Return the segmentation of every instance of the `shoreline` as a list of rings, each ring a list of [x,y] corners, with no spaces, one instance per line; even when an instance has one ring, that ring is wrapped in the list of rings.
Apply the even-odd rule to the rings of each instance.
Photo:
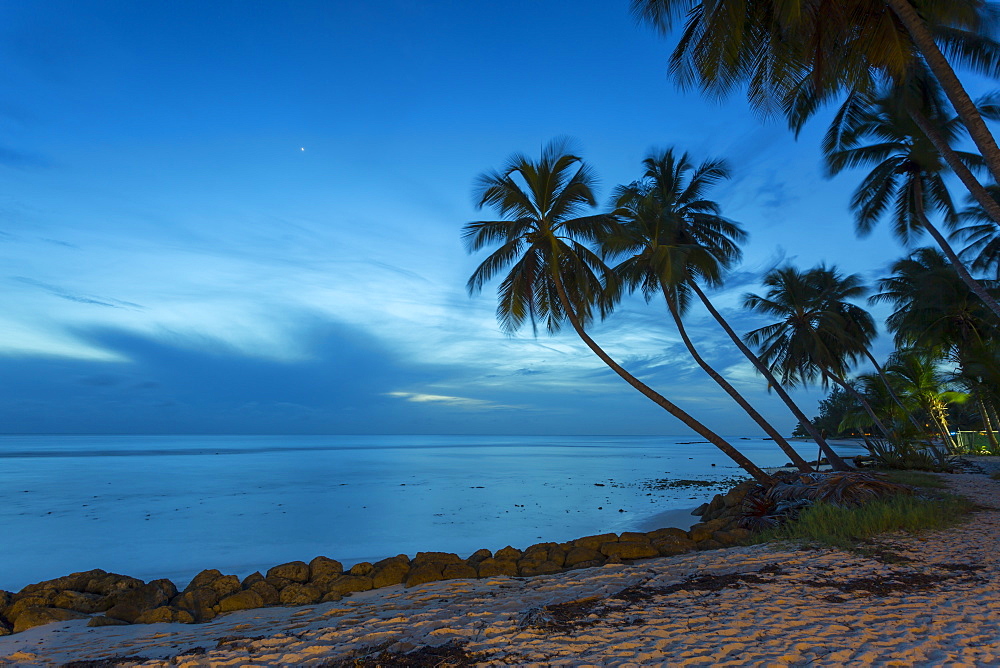
[[[898,662],[916,666],[951,664],[994,665],[1000,662],[1000,640],[993,631],[1000,616],[1000,517],[996,499],[1000,484],[979,473],[942,475],[954,492],[965,494],[983,507],[969,523],[947,530],[912,536],[894,534],[879,537],[880,550],[894,554],[893,560],[832,549],[809,550],[780,545],[762,545],[692,553],[526,578],[501,577],[428,583],[408,589],[397,586],[357,594],[342,601],[295,608],[266,608],[233,613],[199,625],[164,624],[87,628],[81,620],[40,627],[0,639],[0,664],[38,666],[139,655],[147,658],[118,664],[155,667],[216,665],[310,665],[378,656],[402,658],[412,650],[460,653],[475,663],[562,663],[568,661],[605,665],[669,662],[673,665],[749,663],[831,665]]]

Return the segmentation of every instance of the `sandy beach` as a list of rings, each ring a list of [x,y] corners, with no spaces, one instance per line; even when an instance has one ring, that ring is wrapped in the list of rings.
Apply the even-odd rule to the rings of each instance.
[[[537,577],[443,581],[406,589],[398,586],[357,594],[338,602],[298,608],[269,608],[233,613],[201,625],[162,624],[88,628],[85,620],[52,624],[0,639],[0,665],[44,666],[118,657],[117,666],[221,666],[330,665],[369,657],[371,665],[412,665],[434,654],[434,662],[492,665],[796,665],[979,666],[1000,664],[1000,589],[997,569],[1000,552],[1000,508],[995,504],[1000,484],[981,474],[943,475],[954,492],[964,494],[983,507],[970,522],[953,529],[914,536],[890,535],[880,540],[871,557],[831,549],[815,550],[768,545],[709,551]]]

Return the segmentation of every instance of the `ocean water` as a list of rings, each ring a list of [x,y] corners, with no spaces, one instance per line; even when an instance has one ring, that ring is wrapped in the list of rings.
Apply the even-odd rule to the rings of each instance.
[[[167,577],[182,586],[201,569],[215,568],[242,576],[291,560],[306,560],[322,554],[349,564],[420,551],[449,551],[465,555],[483,547],[495,550],[509,544],[522,548],[539,541],[562,541],[590,534],[639,528],[649,517],[669,510],[694,508],[743,472],[712,445],[694,438],[615,436],[119,436],[0,436],[0,589],[16,591],[26,584],[96,567],[147,579]],[[788,459],[771,441],[736,437],[729,441],[762,467],[783,465]],[[686,479],[717,482],[718,488],[676,488],[664,482]],[[796,444],[807,460],[815,457],[814,444]]]

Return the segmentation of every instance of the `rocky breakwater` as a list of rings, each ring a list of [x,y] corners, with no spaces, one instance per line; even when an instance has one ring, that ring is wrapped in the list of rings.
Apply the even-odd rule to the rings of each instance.
[[[162,622],[199,623],[228,612],[271,606],[300,606],[335,601],[351,594],[394,585],[411,587],[440,580],[532,576],[680,554],[694,550],[717,549],[743,543],[751,534],[738,526],[743,496],[755,483],[743,483],[724,495],[718,495],[703,507],[702,521],[686,531],[672,527],[646,532],[611,533],[589,536],[562,543],[539,543],[522,550],[508,546],[494,552],[483,548],[464,559],[454,553],[420,552],[412,559],[403,554],[373,563],[361,562],[346,570],[340,562],[320,555],[308,563],[297,561],[275,566],[263,574],[256,572],[242,579],[213,569],[202,571],[181,591],[166,578],[149,582],[100,570],[86,571],[30,585],[16,593],[0,591],[0,636],[52,622],[89,618],[88,626],[139,624]]]

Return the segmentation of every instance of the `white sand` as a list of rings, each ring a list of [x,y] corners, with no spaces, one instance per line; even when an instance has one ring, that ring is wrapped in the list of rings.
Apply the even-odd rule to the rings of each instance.
[[[0,665],[56,665],[71,660],[138,655],[149,658],[130,665],[229,666],[315,665],[388,646],[396,652],[458,640],[469,653],[482,653],[484,664],[603,665],[798,665],[973,666],[1000,665],[1000,510],[996,505],[1000,484],[981,475],[943,476],[958,491],[987,507],[968,524],[951,530],[916,536],[888,536],[879,543],[910,562],[889,563],[836,550],[803,550],[763,546],[712,551],[534,578],[446,581],[408,589],[393,587],[353,596],[338,603],[298,608],[272,608],[231,614],[204,625],[157,624],[90,629],[80,621],[50,625],[0,639]],[[589,614],[563,616],[545,606],[591,598]],[[689,584],[669,593],[654,591],[693,577],[721,585],[715,592]],[[629,586],[639,586],[623,599],[612,596]],[[888,592],[897,578],[911,581]],[[203,653],[185,654],[193,648],[203,648]]]

